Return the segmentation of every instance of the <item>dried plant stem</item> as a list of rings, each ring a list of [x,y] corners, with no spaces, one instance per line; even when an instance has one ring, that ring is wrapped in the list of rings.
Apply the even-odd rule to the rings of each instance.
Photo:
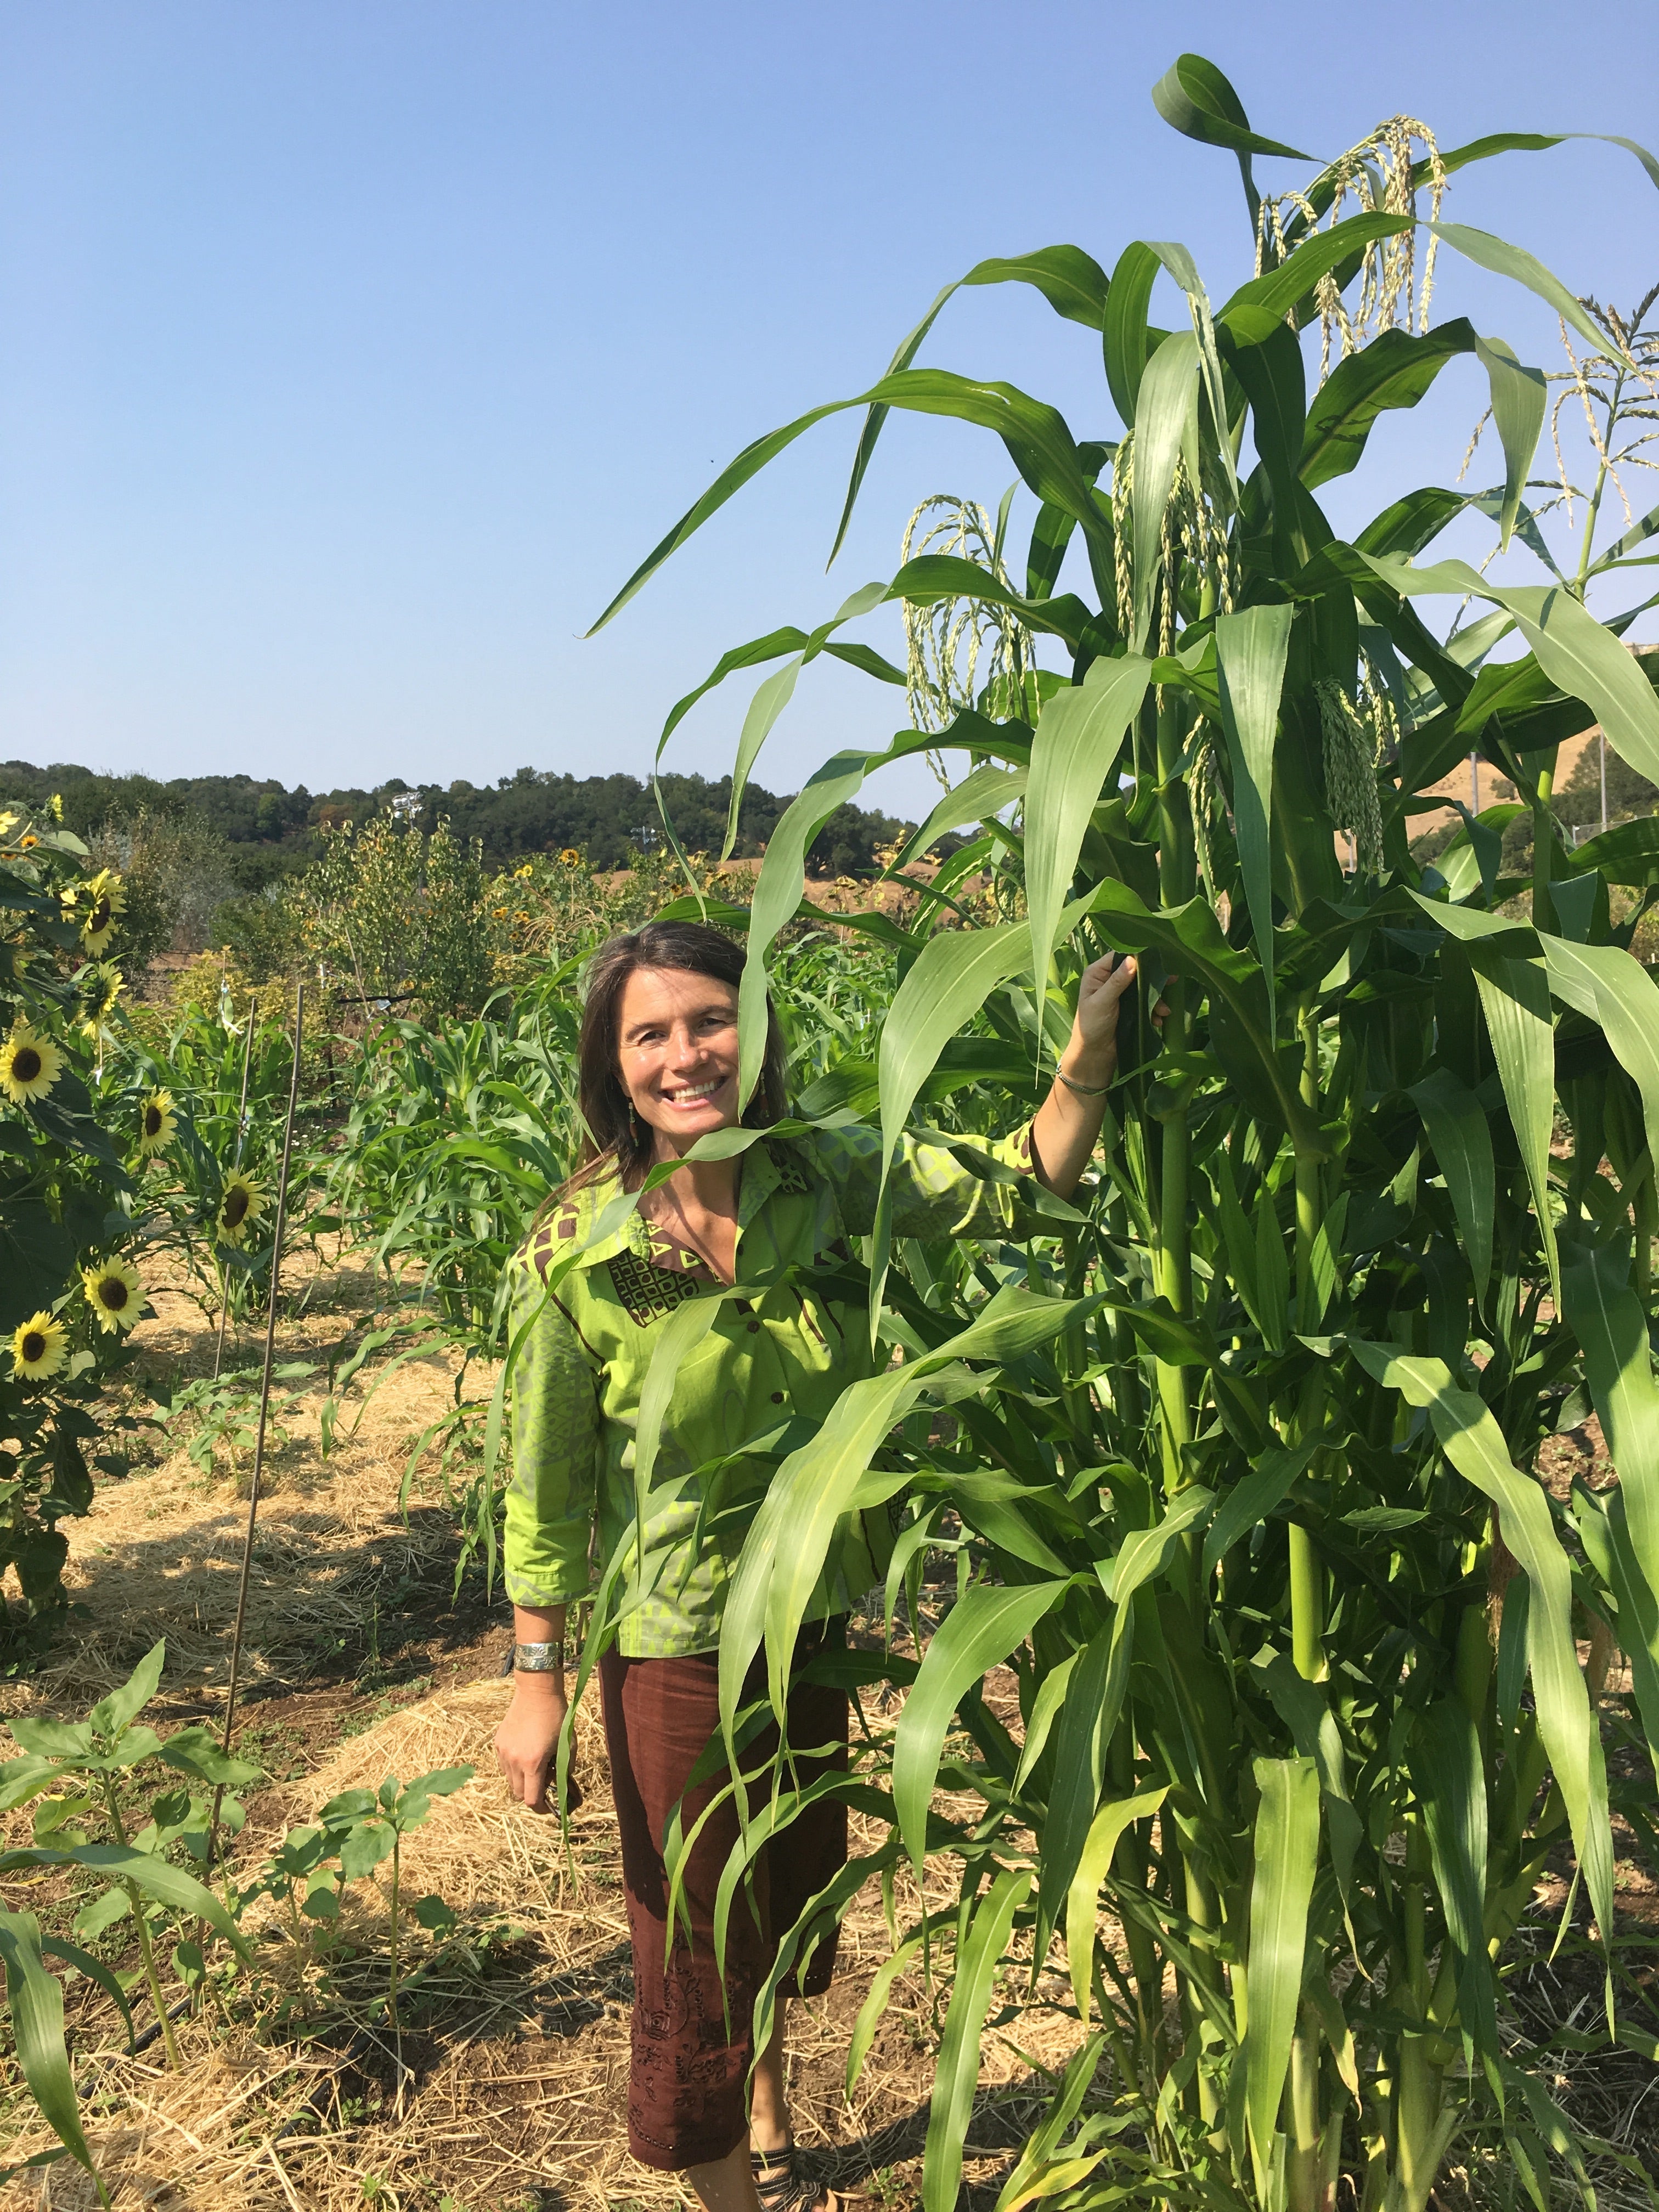
[[[266,1333],[249,1504],[231,1644],[229,1680],[222,1740],[222,1748],[228,1756],[232,1745],[252,1560],[260,1492],[274,1356],[274,1347],[287,1199],[301,1054],[305,987],[301,983],[296,990],[292,1069],[274,1219]],[[210,1864],[216,1852],[223,1785],[216,1790],[209,1845]]]

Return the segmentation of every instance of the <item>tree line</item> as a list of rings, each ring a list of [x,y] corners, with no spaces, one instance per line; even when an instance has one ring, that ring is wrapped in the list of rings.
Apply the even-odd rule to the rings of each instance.
[[[96,773],[76,763],[0,763],[0,799],[38,808],[60,795],[65,826],[86,839],[138,819],[182,821],[222,842],[222,871],[233,890],[249,894],[318,857],[325,830],[392,811],[428,830],[446,817],[459,839],[481,843],[485,864],[500,866],[541,852],[575,849],[596,870],[626,867],[631,852],[653,850],[663,835],[655,797],[647,783],[626,774],[580,777],[526,767],[483,787],[466,780],[414,786],[396,776],[373,788],[339,787],[323,793],[244,775],[170,779]],[[844,805],[827,822],[809,851],[809,865],[816,875],[866,875],[876,870],[876,853],[908,826],[882,812]],[[677,834],[687,851],[719,851],[725,839],[731,779],[669,774],[662,778],[663,794]],[[750,782],[743,794],[735,852],[742,858],[759,854],[790,799]]]

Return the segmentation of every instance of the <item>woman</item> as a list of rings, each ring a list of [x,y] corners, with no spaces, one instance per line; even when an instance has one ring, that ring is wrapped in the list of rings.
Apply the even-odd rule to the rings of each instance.
[[[642,1515],[643,1542],[599,1675],[634,1954],[635,1993],[628,2114],[630,2149],[647,2166],[683,2172],[708,2212],[833,2212],[833,2199],[799,2176],[784,2089],[783,2002],[746,2104],[754,2001],[782,1936],[847,1858],[845,1806],[813,1805],[757,1860],[752,1909],[731,1912],[723,1981],[711,1940],[716,1884],[738,1829],[729,1794],[703,1824],[681,1866],[684,1905],[670,1954],[664,1833],[677,1811],[684,1835],[729,1778],[692,1772],[718,1731],[717,1653],[724,1601],[747,1516],[779,1454],[823,1419],[846,1384],[873,1370],[861,1298],[844,1307],[835,1279],[849,1238],[872,1230],[881,1142],[864,1127],[823,1127],[798,1140],[763,1139],[736,1159],[687,1163],[643,1198],[625,1231],[597,1236],[605,1203],[739,1118],[738,1005],[744,951],[711,927],[663,922],[609,941],[592,962],[580,1046],[580,1094],[588,1156],[515,1261],[514,1334],[525,1329],[514,1385],[514,1476],[507,1498],[506,1583],[515,1610],[515,1690],[495,1747],[514,1795],[541,1812],[564,1713],[564,1616]],[[998,1180],[975,1175],[951,1149],[905,1139],[890,1175],[895,1236],[1028,1236],[1040,1230],[1030,1178],[1067,1198],[1094,1149],[1114,1069],[1118,1009],[1135,963],[1106,957],[1084,973],[1073,1030],[1048,1100],[1018,1136],[973,1147],[1006,1170]],[[809,1609],[788,1705],[790,1744],[814,1753],[800,1779],[845,1763],[846,1694],[798,1677],[804,1662],[840,1637],[846,1611],[885,1569],[856,1522],[840,1536]],[[662,1322],[684,1297],[742,1283],[678,1370],[642,1509],[631,1471],[641,1394]],[[746,1121],[766,1127],[785,1114],[782,1046],[774,1015],[763,1078]],[[834,1936],[811,1954],[804,1994],[828,1986]],[[774,1732],[754,1740],[757,1763],[776,1749]]]

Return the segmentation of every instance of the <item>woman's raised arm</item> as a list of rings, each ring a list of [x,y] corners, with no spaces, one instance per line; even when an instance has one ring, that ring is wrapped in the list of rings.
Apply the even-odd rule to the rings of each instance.
[[[1033,1165],[1039,1180],[1060,1198],[1070,1199],[1092,1154],[1103,1121],[1107,1094],[1117,1066],[1116,1033],[1121,1001],[1136,974],[1136,960],[1109,954],[1086,969],[1081,977],[1072,1036],[1060,1059],[1055,1083],[1032,1123]]]

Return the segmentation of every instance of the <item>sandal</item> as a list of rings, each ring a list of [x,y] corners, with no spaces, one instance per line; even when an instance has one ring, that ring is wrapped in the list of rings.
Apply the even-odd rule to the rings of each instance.
[[[763,2212],[841,2212],[841,2199],[823,2183],[814,2182],[807,2173],[798,2147],[791,2141],[783,2149],[770,2154],[751,2151],[750,2160],[757,2193]]]

